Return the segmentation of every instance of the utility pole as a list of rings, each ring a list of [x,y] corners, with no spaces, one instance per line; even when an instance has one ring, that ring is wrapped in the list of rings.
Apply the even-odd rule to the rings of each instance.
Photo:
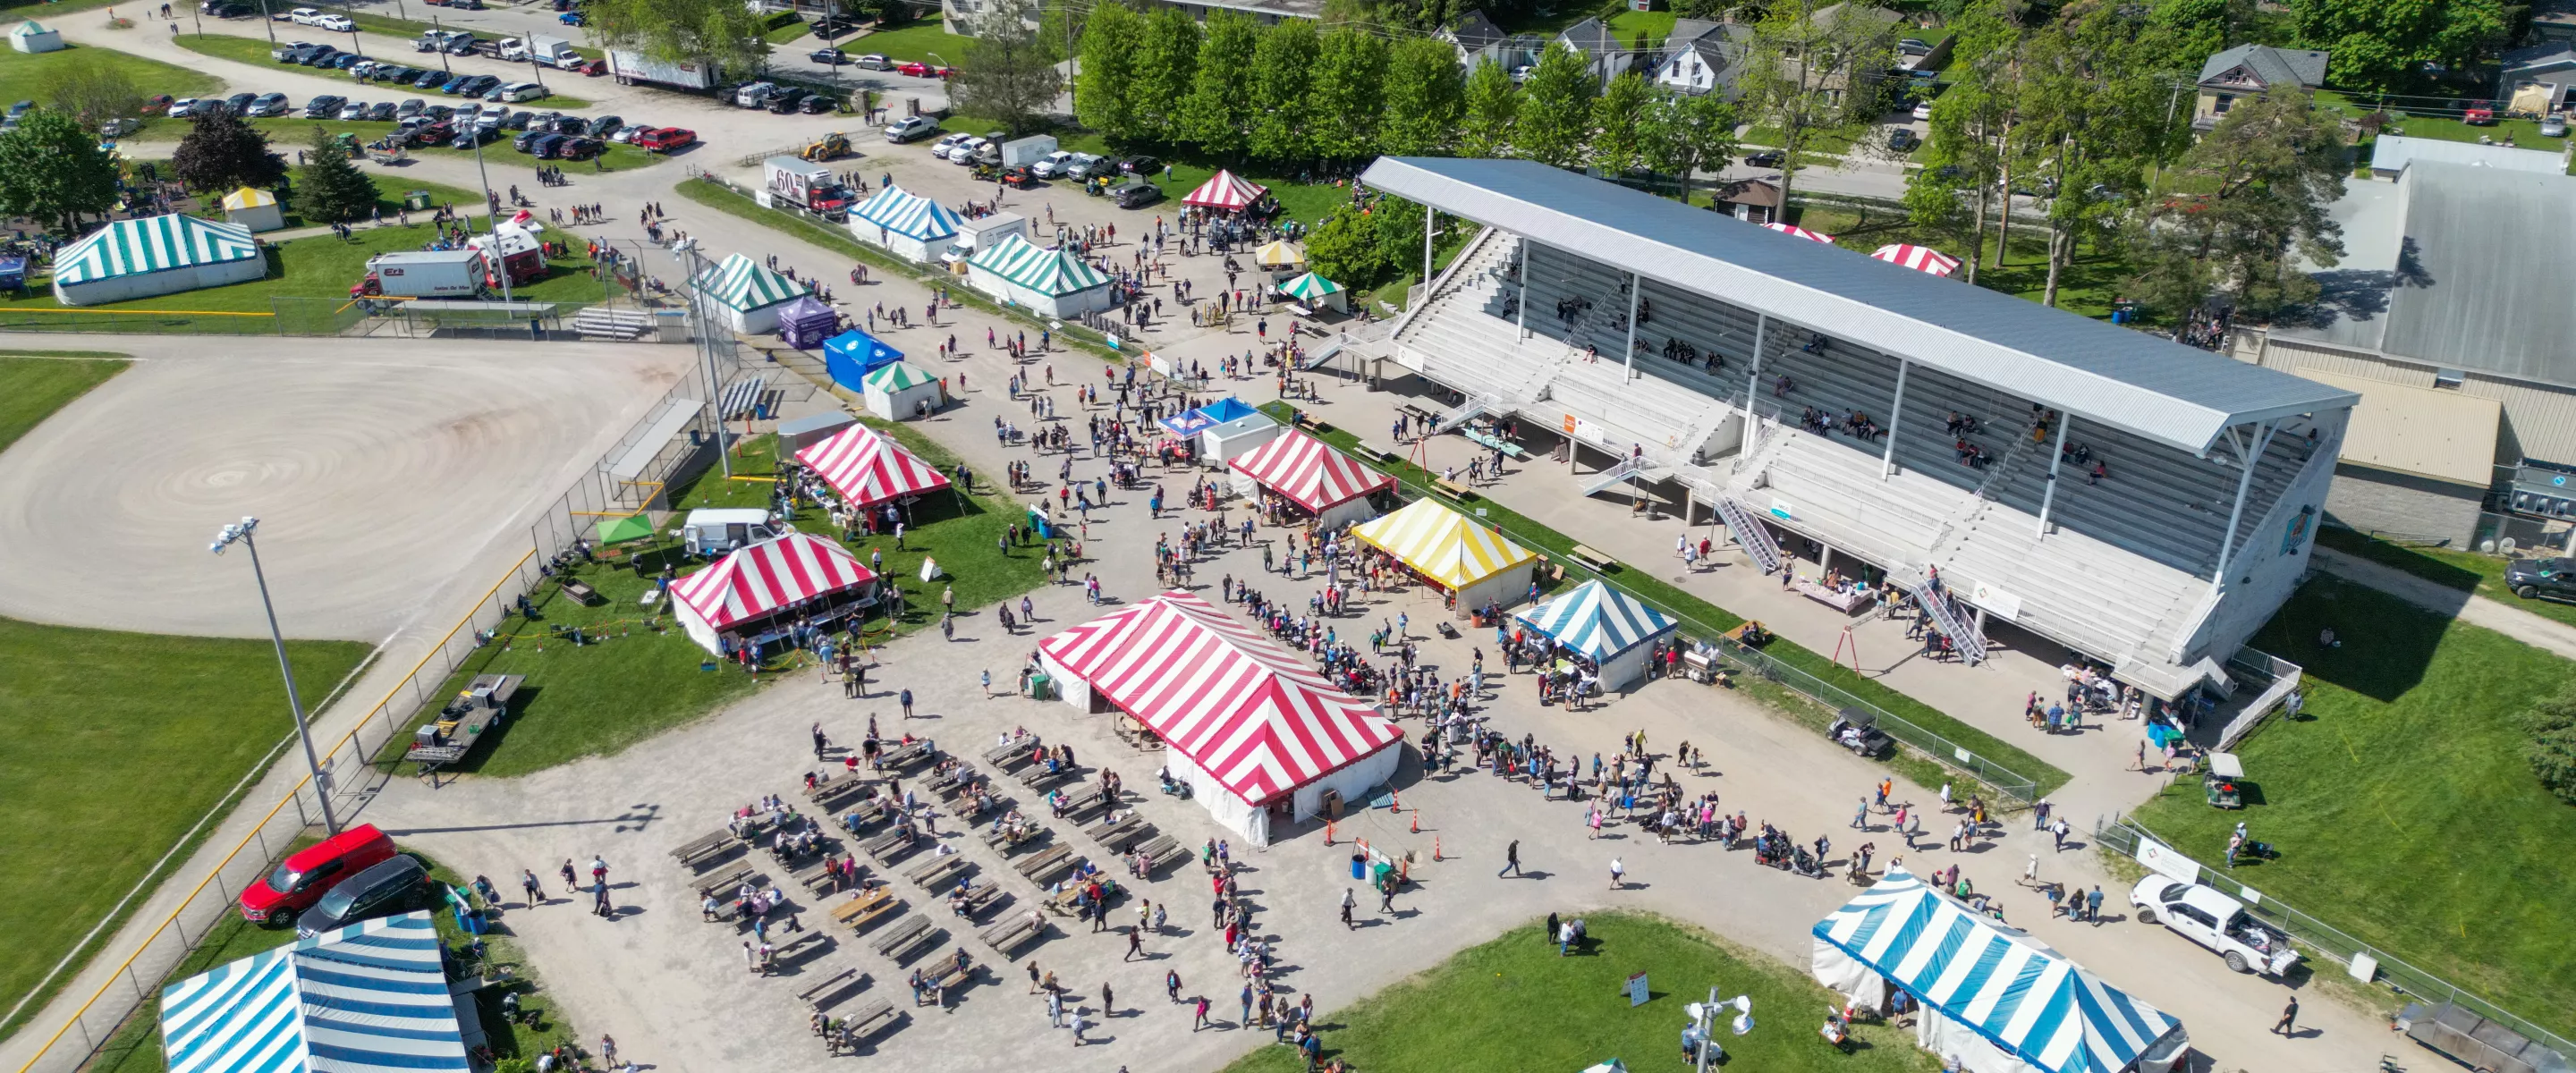
[[[704,260],[696,238],[690,237],[674,245],[674,252],[682,257],[689,297],[694,336],[697,340],[710,390],[708,404],[714,412],[715,439],[723,472],[728,480],[732,478],[725,420],[721,408],[722,386],[715,370],[715,349],[705,305],[705,297],[698,282],[705,270]]]
[[[314,784],[327,835],[336,836],[340,830],[332,808],[330,784],[327,774],[320,768],[294,678],[255,545],[254,533],[260,519],[246,516],[240,522],[223,527],[208,550],[219,556],[233,543],[239,542],[249,551],[260,595],[293,714],[297,733],[308,761],[308,769]]]

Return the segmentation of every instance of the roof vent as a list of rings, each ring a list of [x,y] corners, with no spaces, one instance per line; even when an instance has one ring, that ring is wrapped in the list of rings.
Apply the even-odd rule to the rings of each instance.
[[[2443,368],[2435,370],[2434,379],[2434,387],[2445,389],[2458,389],[2462,387],[2465,377],[2464,370]]]

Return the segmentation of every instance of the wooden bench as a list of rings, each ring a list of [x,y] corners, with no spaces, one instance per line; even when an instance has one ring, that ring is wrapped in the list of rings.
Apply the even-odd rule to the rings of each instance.
[[[915,915],[893,926],[875,941],[874,948],[882,956],[899,963],[905,961],[937,941],[942,933],[935,928],[927,916]]]
[[[871,1034],[878,1028],[891,1023],[895,1018],[896,1012],[889,999],[879,999],[844,1021],[852,1039],[863,1038]]]
[[[1034,918],[1024,913],[997,923],[979,932],[979,939],[1004,957],[1010,957],[1018,949],[1032,940],[1042,937],[1049,927],[1043,918]]]
[[[703,857],[717,847],[730,848],[739,841],[729,829],[720,829],[690,841],[670,851],[671,855],[684,864]]]
[[[891,889],[881,886],[877,888],[855,892],[851,898],[829,909],[828,914],[835,924],[849,925],[894,900]]]
[[[971,959],[960,965],[952,958],[947,967],[929,977],[925,982],[940,992],[951,991],[972,982],[977,966]]]
[[[828,1005],[830,999],[854,983],[861,984],[865,982],[857,968],[845,968],[798,992],[797,998],[811,1009],[819,1011]]]
[[[826,936],[819,930],[808,930],[786,942],[773,948],[772,955],[775,960],[783,961],[810,948],[818,948]]]
[[[1616,562],[1612,557],[1583,545],[1577,544],[1572,547],[1570,554],[1577,561],[1597,571],[1605,571]]]
[[[1140,835],[1144,824],[1140,815],[1131,813],[1115,821],[1105,821],[1085,829],[1085,835],[1100,844],[1111,853],[1122,853],[1126,845]]]
[[[1107,799],[1106,791],[1096,783],[1081,792],[1073,794],[1067,802],[1061,815],[1066,819],[1077,818],[1103,805]]]
[[[1166,864],[1169,858],[1176,853],[1187,854],[1170,835],[1157,835],[1137,850],[1145,859],[1145,870],[1149,874]]]
[[[988,830],[983,836],[983,840],[987,845],[1003,851],[1007,855],[1025,845],[1033,845],[1045,835],[1049,829],[1038,825],[1032,824],[1019,828],[1007,828]]]
[[[728,893],[755,876],[755,869],[748,862],[741,862],[730,869],[712,877],[701,877],[694,887],[701,898],[713,897],[721,893]]]
[[[1022,860],[1013,867],[1024,877],[1040,883],[1047,882],[1042,877],[1071,867],[1072,847],[1060,844]]]
[[[1400,460],[1403,456],[1400,452],[1380,442],[1362,438],[1357,444],[1360,451],[1372,461],[1387,462]]]
[[[840,825],[852,834],[857,834],[865,827],[883,820],[888,812],[886,804],[880,798],[867,798],[858,802],[839,818]]]
[[[961,767],[953,771],[930,779],[922,785],[925,791],[942,799],[952,796],[971,777],[971,771]]]
[[[1051,770],[1043,765],[1035,765],[1019,775],[1019,782],[1033,790],[1042,790],[1062,781],[1072,778],[1076,774],[1073,768],[1069,766],[1058,767]]]
[[[826,812],[837,811],[847,804],[864,799],[871,787],[863,780],[854,780],[815,794],[813,799],[817,808]]]
[[[791,877],[804,889],[811,893],[822,894],[840,881],[831,868],[828,856],[820,856],[811,864],[793,873]]]
[[[970,884],[963,895],[965,914],[970,919],[980,915],[998,902],[1005,892],[991,877],[983,877]]]
[[[932,740],[925,738],[881,756],[879,762],[880,766],[886,769],[900,771],[914,764],[936,756],[936,750]]]
[[[866,780],[861,773],[855,770],[845,770],[844,772],[822,779],[805,792],[805,797],[810,800],[820,801],[843,792],[855,786],[863,785]]]
[[[1014,742],[1002,744],[982,754],[986,763],[999,769],[1006,773],[1031,760],[1034,753],[1040,746],[1039,738],[1033,736]]]
[[[1472,497],[1472,490],[1460,483],[1444,477],[1434,477],[1431,482],[1438,488],[1447,493],[1452,497],[1463,500]]]
[[[898,827],[884,831],[863,843],[862,848],[866,854],[882,863],[889,863],[904,856],[922,840],[921,836]]]
[[[881,920],[887,919],[903,910],[904,904],[900,899],[893,897],[889,888],[879,888],[881,897],[866,905],[863,910],[852,915],[845,923],[855,933],[863,933],[872,925]]]
[[[962,855],[952,853],[936,857],[907,873],[907,879],[926,890],[936,893],[947,887],[967,869],[968,863]]]

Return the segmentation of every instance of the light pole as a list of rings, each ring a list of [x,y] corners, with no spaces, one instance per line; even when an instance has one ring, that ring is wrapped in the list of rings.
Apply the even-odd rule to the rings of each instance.
[[[491,188],[483,157],[483,129],[479,111],[465,135],[473,142],[474,153],[487,207],[487,232],[491,239],[490,253],[504,293],[504,302],[514,301],[507,257],[497,230],[499,206],[497,195]]]
[[[674,243],[673,252],[681,256],[690,302],[690,312],[710,387],[709,405],[715,412],[715,439],[723,472],[729,481],[733,476],[726,441],[728,434],[722,409],[722,387],[716,373],[714,359],[715,347],[704,303],[704,296],[698,282],[704,271],[704,259],[694,236]]]
[[[237,540],[249,551],[261,597],[295,721],[296,730],[305,752],[328,835],[336,836],[340,830],[331,806],[329,778],[319,765],[290,664],[256,550],[254,534],[259,518],[245,516],[240,522],[223,527],[208,549],[219,556]]]

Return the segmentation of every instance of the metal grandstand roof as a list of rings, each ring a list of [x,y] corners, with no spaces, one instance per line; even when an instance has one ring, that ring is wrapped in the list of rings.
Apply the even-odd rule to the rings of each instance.
[[[2355,394],[1987,290],[1871,259],[1868,255],[1797,238],[1599,180],[1528,161],[1385,157],[1362,175],[1367,186],[1680,287],[1764,312],[1775,319],[1846,340],[2191,451],[2205,452],[2229,425],[2352,406]]]

